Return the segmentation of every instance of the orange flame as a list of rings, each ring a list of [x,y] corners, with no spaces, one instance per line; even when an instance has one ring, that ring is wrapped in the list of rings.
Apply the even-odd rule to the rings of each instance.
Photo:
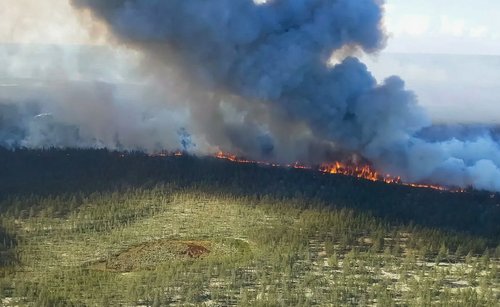
[[[467,191],[462,189],[453,190],[447,189],[438,185],[431,185],[408,183],[403,183],[400,176],[392,176],[388,174],[382,175],[371,169],[369,165],[363,166],[359,166],[337,162],[321,165],[318,170],[319,171],[326,174],[338,174],[365,179],[373,181],[379,181],[391,184],[395,184],[420,188],[425,188],[443,191],[447,191],[453,193],[464,193]],[[245,159],[219,151],[219,152],[212,157],[223,159],[238,163],[248,163],[271,166],[274,167],[281,167],[282,165],[268,162],[249,160]],[[314,169],[311,167],[302,165],[297,161],[294,165],[283,165],[284,167],[299,169]],[[164,157],[168,154],[156,154],[148,155],[153,157],[158,156]],[[175,152],[173,156],[183,156],[182,152]]]
[[[319,170],[322,172],[333,174],[342,174],[348,176],[352,176],[369,180],[374,181],[382,181],[388,183],[401,183],[401,178],[396,176],[392,176],[388,174],[384,176],[373,170],[368,166],[363,166],[363,167],[352,165],[343,164],[339,162],[335,162],[334,164],[330,164],[322,165]]]
[[[373,170],[367,165],[362,167],[344,164],[340,162],[333,162],[335,163],[321,165],[318,170],[323,173],[338,174],[361,178],[373,181],[381,181],[390,184],[397,184],[414,187],[434,189],[437,190],[446,191],[447,189],[438,185],[431,185],[419,184],[405,183],[401,181],[401,177],[397,176],[392,176],[388,174],[384,176]],[[236,156],[227,154],[220,151],[215,156],[216,158],[229,160],[234,162],[243,163],[252,163],[278,167],[282,165],[269,163],[270,162],[255,161],[243,159]],[[293,165],[286,165],[286,167],[292,167],[296,169],[312,169],[311,167],[300,165],[298,161]],[[449,190],[450,192],[457,193],[462,193],[467,191],[461,189],[459,190]]]

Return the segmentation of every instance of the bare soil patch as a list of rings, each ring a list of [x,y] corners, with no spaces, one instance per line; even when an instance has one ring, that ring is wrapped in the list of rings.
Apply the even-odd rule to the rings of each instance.
[[[128,272],[145,270],[150,269],[169,261],[187,259],[196,259],[205,257],[211,253],[211,241],[190,241],[168,240],[163,240],[154,242],[147,242],[129,249],[105,261],[94,264],[89,268],[97,270],[124,272]]]
[[[180,254],[182,255],[186,255],[191,258],[197,258],[209,253],[210,253],[210,250],[209,250],[205,247],[204,246],[193,243],[189,243],[188,246],[187,250],[181,252]]]

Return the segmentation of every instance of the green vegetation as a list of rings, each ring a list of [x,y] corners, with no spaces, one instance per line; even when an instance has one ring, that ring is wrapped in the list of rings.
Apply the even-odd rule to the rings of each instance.
[[[498,195],[474,191],[457,194],[372,182],[336,175],[325,175],[306,170],[288,170],[195,157],[148,157],[136,152],[121,158],[118,153],[92,150],[0,151],[0,298],[4,306],[369,306],[500,306],[500,264]]]

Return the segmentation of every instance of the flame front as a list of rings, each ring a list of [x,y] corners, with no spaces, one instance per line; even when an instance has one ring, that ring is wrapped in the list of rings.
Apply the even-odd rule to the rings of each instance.
[[[401,178],[396,176],[386,175],[384,176],[373,170],[368,165],[361,167],[359,166],[343,164],[339,162],[334,162],[336,163],[323,165],[318,169],[322,172],[333,174],[342,174],[348,176],[352,176],[369,180],[374,181],[382,181],[388,183],[401,183]]]
[[[431,185],[408,183],[403,183],[400,176],[392,176],[388,174],[384,176],[373,170],[367,165],[362,167],[353,165],[344,164],[340,162],[335,162],[330,164],[324,164],[319,167],[318,171],[330,174],[340,174],[353,177],[361,178],[373,181],[381,181],[390,184],[396,184],[420,188],[426,188],[444,191],[447,190],[454,193],[462,193],[466,190],[460,189],[446,189],[438,185]],[[268,162],[248,160],[240,158],[235,155],[230,155],[221,151],[213,156],[220,159],[224,159],[239,163],[250,163],[261,164],[276,167],[280,167],[281,165]],[[302,165],[297,162],[292,165],[282,165],[284,166],[299,169],[312,169],[314,168]]]
[[[339,162],[333,162],[335,163],[321,165],[317,170],[323,173],[330,174],[338,174],[365,179],[373,181],[379,181],[391,184],[396,184],[420,188],[426,188],[444,191],[448,191],[454,193],[462,193],[467,191],[461,189],[447,189],[438,185],[432,185],[408,183],[402,182],[401,177],[397,176],[392,176],[388,174],[382,175],[372,169],[369,165],[361,166],[357,166],[353,164],[347,164]],[[285,167],[299,169],[308,169],[313,170],[314,168],[308,166],[302,165],[298,162],[292,165],[282,165],[269,162],[249,160],[220,151],[212,157],[228,160],[237,163],[248,163],[257,164],[275,167]],[[159,156],[164,157],[169,155],[163,153],[161,154],[155,154],[149,156]],[[181,151],[173,154],[175,156],[182,156]]]

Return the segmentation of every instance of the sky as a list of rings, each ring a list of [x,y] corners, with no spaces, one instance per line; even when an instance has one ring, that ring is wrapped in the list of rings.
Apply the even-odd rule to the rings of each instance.
[[[388,47],[385,52],[422,53],[463,54],[490,55],[500,55],[500,5],[500,1],[488,0],[387,0],[386,5],[386,23],[388,30],[392,37]]]
[[[433,120],[437,122],[471,122],[500,123],[500,18],[500,1],[488,0],[386,0],[386,26],[390,37],[387,48],[377,57],[368,57],[363,59],[379,81],[389,75],[396,74],[400,76],[406,81],[407,87],[415,91],[421,104],[427,108]]]
[[[387,48],[377,55],[362,58],[379,81],[391,75],[400,75],[407,83],[407,87],[415,91],[422,105],[426,107],[435,121],[473,121],[500,122],[500,104],[498,100],[500,96],[500,35],[500,1],[486,0],[387,0],[385,5],[386,11],[385,23],[390,37]],[[80,24],[89,24],[90,16],[83,14],[77,15],[68,4],[68,0],[0,0],[0,43],[46,44],[67,45],[102,45],[107,43],[107,35],[96,37],[91,34],[94,29],[83,29]],[[33,57],[32,52],[17,53],[16,58],[4,59],[19,71],[33,65],[29,62]],[[56,54],[48,57],[47,63],[61,58]],[[43,53],[34,63],[43,63]],[[72,67],[82,67],[73,58]]]

